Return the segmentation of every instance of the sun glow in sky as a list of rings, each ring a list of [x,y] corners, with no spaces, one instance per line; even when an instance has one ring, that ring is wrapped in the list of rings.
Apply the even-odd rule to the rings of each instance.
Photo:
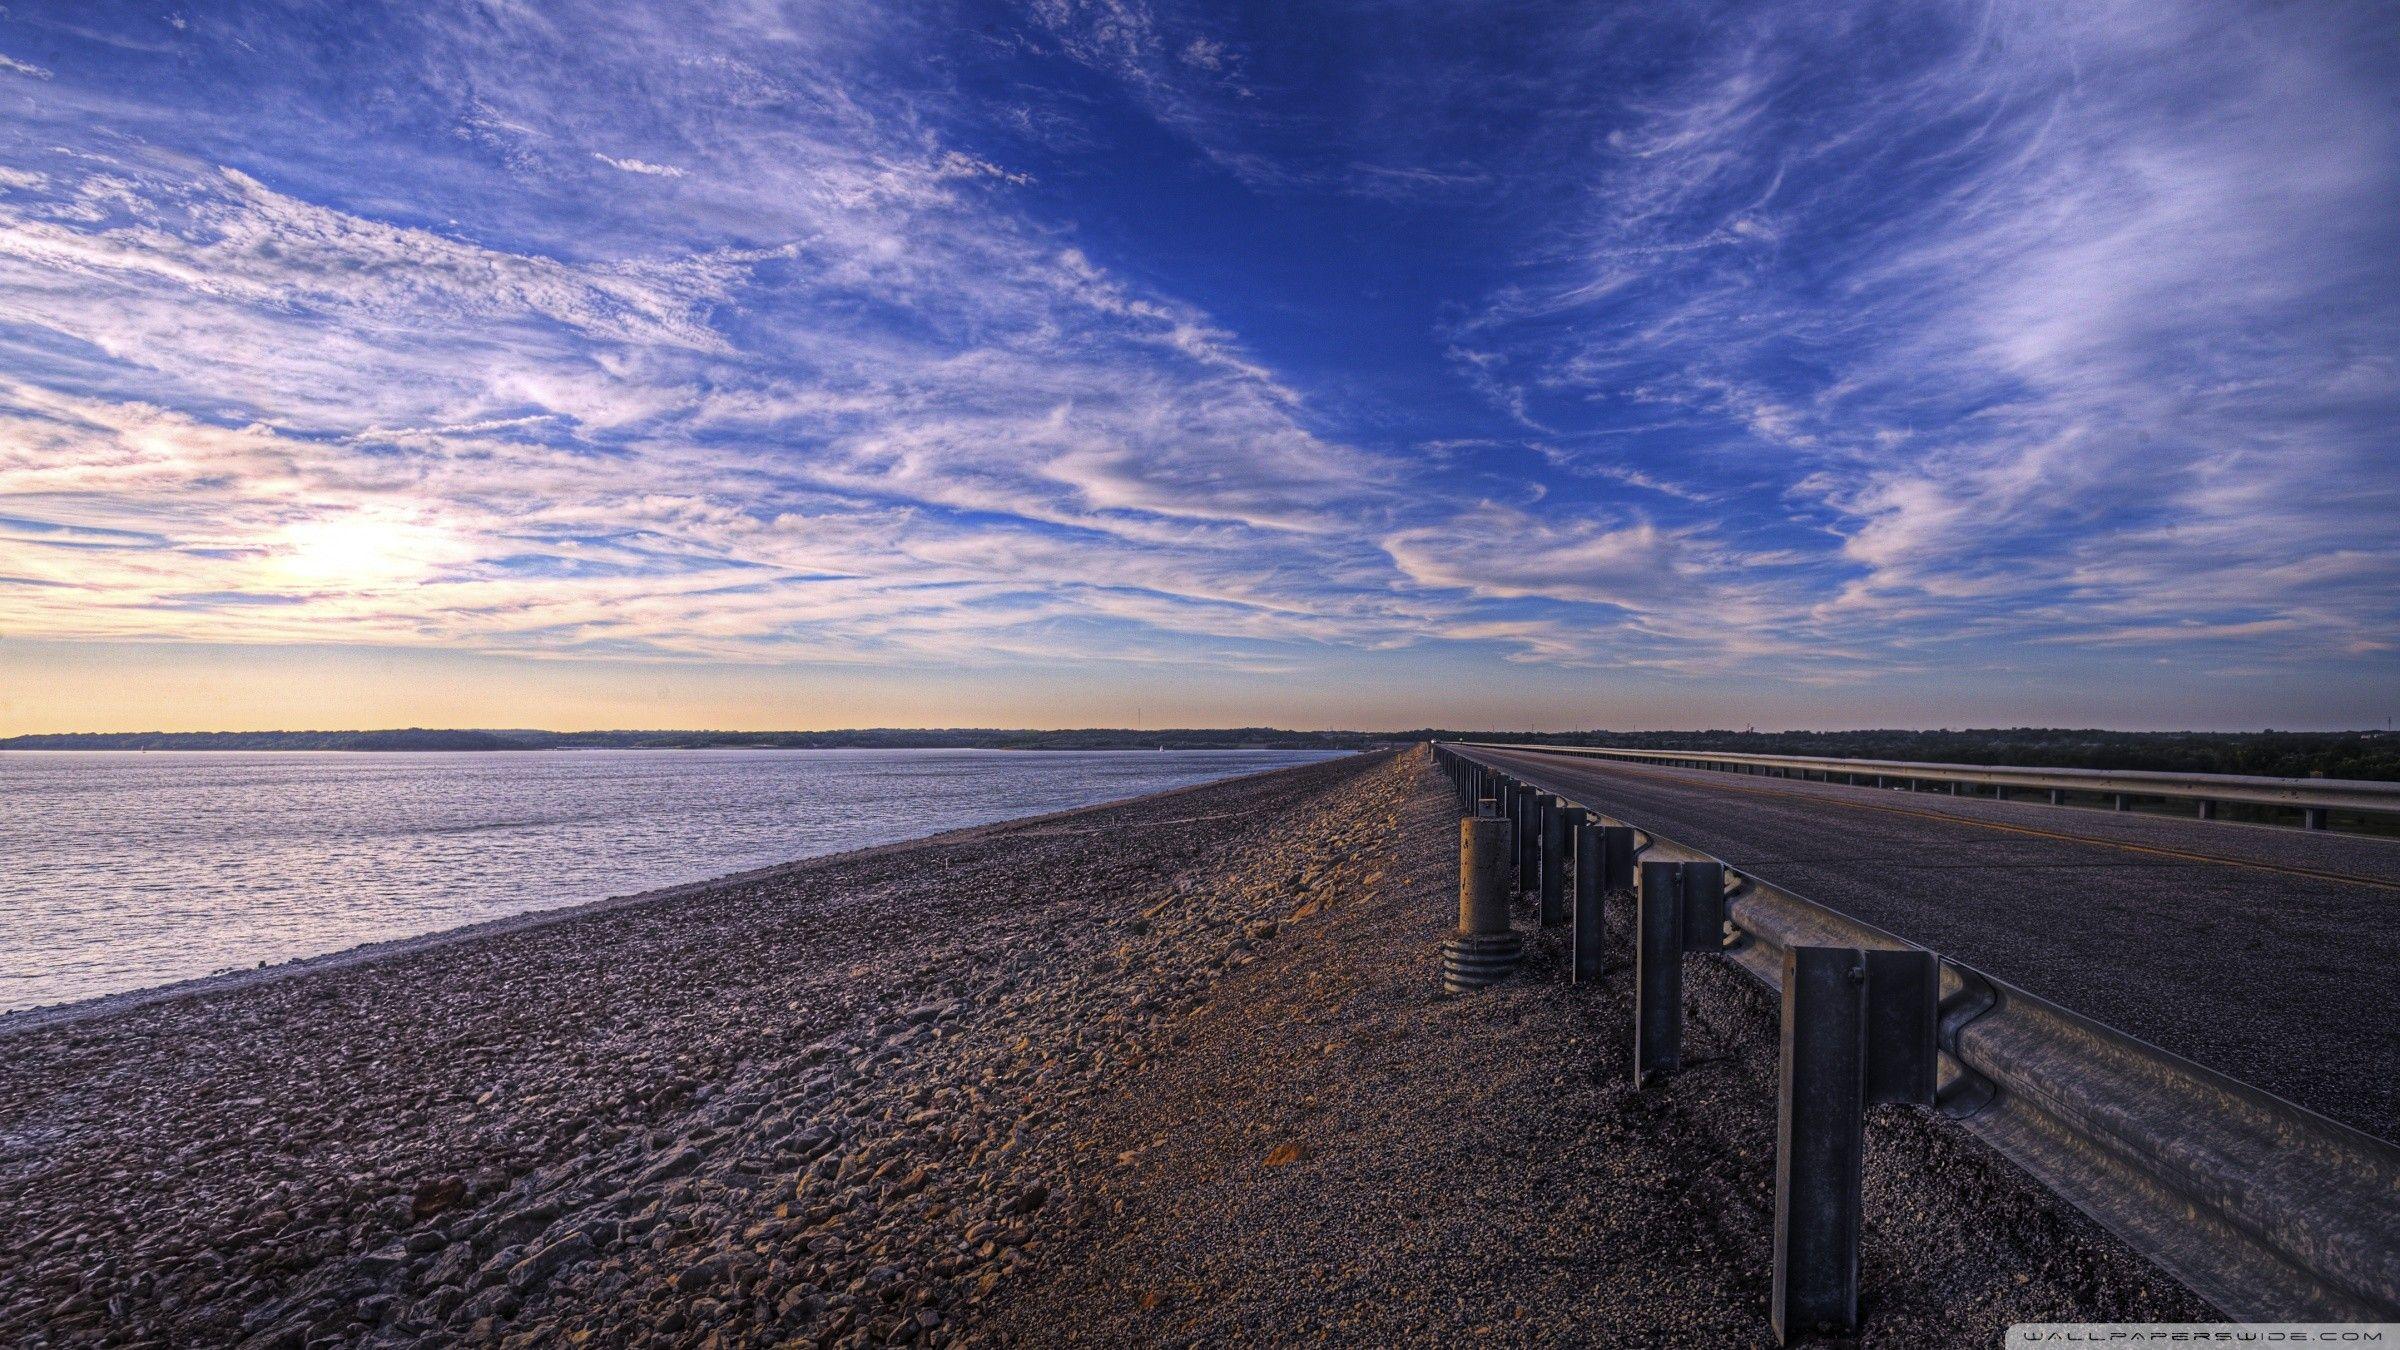
[[[419,580],[432,574],[446,551],[447,540],[439,529],[409,522],[360,515],[310,518],[287,526],[273,557],[276,568],[295,588],[310,590],[357,590]]]
[[[762,726],[1122,723],[1575,726],[2086,722],[2133,726],[2379,725],[2400,697],[2400,35],[2380,3],[1222,5],[1115,0],[988,3],[125,4],[39,0],[0,11],[0,731],[361,725]]]

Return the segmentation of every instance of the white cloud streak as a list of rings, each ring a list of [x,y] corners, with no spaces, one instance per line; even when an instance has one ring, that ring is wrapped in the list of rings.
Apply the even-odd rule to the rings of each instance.
[[[1585,215],[1543,246],[1574,261],[1543,286],[1514,289],[1461,329],[1486,353],[1478,365],[1539,372],[1491,394],[1510,417],[1528,418],[1524,387],[1599,400],[1634,421],[1673,419],[1686,450],[1678,477],[1752,478],[1746,499],[1709,492],[1721,523],[1791,536],[1830,531],[1829,565],[1790,573],[1784,604],[1759,613],[1777,634],[1906,643],[2027,633],[2046,641],[2115,646],[2248,636],[2292,659],[2365,649],[2400,622],[2388,564],[2400,551],[2400,507],[2389,428],[2400,411],[2400,273],[2400,164],[2386,41],[2367,41],[2358,9],[2077,4],[1790,12],[1751,7],[1670,80],[1637,84],[1597,143]],[[1573,471],[1639,473],[1586,446]]]
[[[13,147],[17,192],[0,202],[0,328],[29,374],[0,387],[0,514],[26,523],[7,536],[0,624],[16,635],[465,644],[494,651],[747,659],[1167,659],[1256,663],[1265,647],[1409,640],[1414,621],[1344,525],[1387,509],[1387,469],[1310,428],[1301,401],[1198,310],[1127,284],[984,195],[1031,179],[935,137],[908,115],[831,92],[849,52],[825,33],[752,32],[778,70],[725,61],[723,24],[697,24],[708,45],[594,18],[588,49],[560,51],[564,23],[519,16],[519,31],[441,30],[441,53],[482,92],[456,105],[473,161],[382,165],[405,180],[482,173],[503,197],[529,188],[571,202],[565,161],[542,147],[574,143],[625,83],[684,73],[638,154],[590,156],[637,176],[679,164],[673,206],[620,209],[606,249],[536,234],[508,246],[314,203],[243,171],[124,140],[59,153],[31,134]],[[117,93],[80,91],[52,132],[97,111],[143,124]],[[478,234],[536,228],[498,214]]]

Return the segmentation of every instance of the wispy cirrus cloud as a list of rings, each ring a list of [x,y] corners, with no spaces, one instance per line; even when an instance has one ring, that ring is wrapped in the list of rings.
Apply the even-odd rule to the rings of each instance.
[[[1310,427],[1303,404],[1199,309],[1119,279],[1011,208],[1003,195],[1031,180],[939,136],[904,92],[836,91],[842,71],[895,33],[756,30],[741,64],[683,36],[594,18],[592,46],[571,49],[549,19],[497,33],[440,25],[416,37],[455,68],[410,117],[478,134],[388,147],[374,174],[401,188],[482,178],[491,197],[480,223],[392,224],[142,137],[174,110],[128,108],[117,90],[80,91],[10,149],[19,177],[0,208],[0,319],[25,374],[5,389],[12,452],[0,459],[0,493],[12,512],[67,530],[140,530],[147,543],[98,559],[28,535],[17,588],[0,590],[0,619],[21,635],[468,642],[494,650],[863,660],[1033,651],[1084,659],[1254,659],[1258,645],[1404,632],[1336,522],[1383,509],[1387,469]],[[651,89],[638,153],[585,152],[611,170],[664,181],[666,200],[597,199],[564,154],[631,84]],[[128,123],[90,144],[45,145],[97,110]],[[560,219],[601,210],[606,228],[569,240]],[[514,202],[527,185],[549,199],[529,217]]]
[[[1411,648],[1720,683],[1850,680],[2160,658],[2298,671],[2389,669],[2400,522],[2400,273],[2400,52],[2366,6],[1926,6],[1520,6],[1510,23],[1341,3],[1256,9],[1137,0],[879,5],[422,6],[377,13],[295,1],[166,25],[154,15],[0,16],[0,94],[0,632],[34,638],[423,644],[525,656],[892,663],[1052,661],[1306,672],[1327,655]]]
[[[1717,478],[1753,479],[1748,501],[1711,499],[1769,530],[1822,529],[1833,566],[1805,575],[1774,624],[1786,632],[1982,638],[2012,626],[2058,641],[2124,645],[2249,634],[2309,656],[2392,628],[2392,596],[2334,560],[2393,556],[2400,541],[2390,425],[2400,406],[2400,369],[2384,353],[2399,330],[2400,146],[2394,146],[2392,49],[2357,7],[2307,6],[2266,19],[2237,7],[2085,5],[1788,14],[1750,8],[1667,79],[1647,81],[1598,120],[1584,209],[1547,227],[1548,283],[1511,288],[1466,326],[1551,398],[1587,398],[1626,422],[1672,414],[1675,431],[1646,439]],[[1578,450],[1621,473],[1615,445]]]

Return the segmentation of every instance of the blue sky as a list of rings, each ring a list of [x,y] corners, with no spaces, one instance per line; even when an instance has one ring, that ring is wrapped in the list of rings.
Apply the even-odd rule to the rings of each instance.
[[[116,5],[58,1],[0,9],[0,730],[430,721],[549,725],[1204,722],[1378,725],[2382,724],[2400,685],[2400,36],[2383,5],[1143,4]]]

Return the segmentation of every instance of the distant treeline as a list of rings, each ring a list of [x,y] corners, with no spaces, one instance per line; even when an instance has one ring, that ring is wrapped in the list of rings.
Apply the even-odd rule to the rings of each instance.
[[[816,732],[450,730],[410,729],[366,731],[63,733],[0,738],[0,749],[69,750],[142,750],[501,751],[575,749],[690,749],[713,748],[814,749],[849,748],[896,749],[941,748],[1056,750],[1137,749],[1358,749],[1394,741],[1389,737],[1353,732],[1299,732],[1262,728],[1139,731],[1125,730],[870,729]]]
[[[449,751],[750,748],[773,749],[891,749],[954,748],[1048,750],[1244,748],[1354,750],[1433,739],[1722,751],[2003,765],[2400,780],[2400,737],[2384,732],[2136,732],[2034,728],[1958,730],[1572,732],[1539,734],[1439,729],[1402,732],[1288,731],[1269,728],[1154,730],[1100,729],[1052,730],[954,729],[872,729],[816,732],[440,730],[51,734],[0,739],[0,749]]]
[[[2331,778],[2400,780],[2400,736],[2380,731],[2324,732],[2126,732],[2089,729],[2014,728],[2010,729],[1739,732],[1732,731],[1626,732],[1598,731],[1558,734],[1432,732],[1413,736],[1564,745],[1607,745],[1638,749],[1677,749],[1998,765],[2306,777],[2316,773]]]

